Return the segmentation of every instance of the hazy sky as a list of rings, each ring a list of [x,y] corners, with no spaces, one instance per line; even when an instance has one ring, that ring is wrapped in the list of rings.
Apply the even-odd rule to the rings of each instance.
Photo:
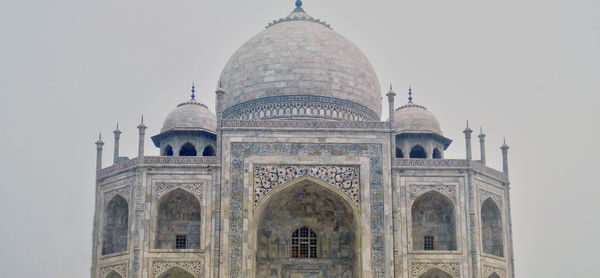
[[[216,1],[181,0],[163,1],[0,0],[0,277],[89,277],[94,197],[95,140],[101,130],[105,139],[104,165],[112,160],[112,132],[118,120],[123,133],[121,141],[122,155],[137,155],[137,130],[140,114],[144,113],[149,136],[157,134],[167,113],[177,104],[188,99],[191,83],[195,81],[199,99],[213,109],[214,91],[221,70],[234,51],[269,22],[291,12],[294,0]],[[475,129],[482,125],[487,135],[489,165],[501,170],[500,149],[502,137],[506,135],[509,146],[516,273],[519,278],[597,277],[600,243],[599,174],[600,102],[600,0],[507,0],[503,1],[457,0],[364,1],[354,0],[304,0],[305,11],[325,21],[361,48],[373,65],[384,90],[391,81],[399,96],[399,105],[406,101],[404,93],[410,84],[414,88],[415,102],[424,105],[438,117],[445,135],[454,140],[446,157],[464,158],[463,128],[467,117]],[[147,156],[158,152],[147,139]]]

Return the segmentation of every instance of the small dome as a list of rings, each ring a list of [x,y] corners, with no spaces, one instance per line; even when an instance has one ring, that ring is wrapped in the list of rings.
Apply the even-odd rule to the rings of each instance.
[[[187,102],[179,104],[176,109],[169,113],[164,122],[161,133],[174,130],[203,130],[215,133],[217,124],[216,115],[209,110],[204,104],[197,102],[193,99]]]
[[[393,130],[394,128],[397,132],[416,133],[432,133],[440,135],[443,135],[438,121],[434,115],[423,106],[410,102],[409,103],[397,109],[394,113]]]
[[[266,29],[249,40],[235,52],[223,69],[220,79],[222,87],[227,94],[223,101],[226,118],[228,109],[236,105],[259,99],[272,101],[271,98],[294,96],[309,96],[315,98],[315,101],[326,102],[334,104],[336,99],[349,102],[359,109],[363,109],[371,120],[379,120],[381,109],[381,93],[378,78],[369,61],[358,47],[341,35],[334,31],[325,23],[308,15],[299,5],[289,16],[269,24]]]

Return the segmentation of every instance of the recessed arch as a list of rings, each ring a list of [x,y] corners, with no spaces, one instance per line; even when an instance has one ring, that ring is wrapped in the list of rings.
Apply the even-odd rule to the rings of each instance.
[[[188,142],[183,145],[182,146],[179,153],[179,156],[197,156],[197,152],[196,149],[193,144],[192,144]]]
[[[276,188],[264,197],[255,210],[252,225],[253,236],[251,250],[254,250],[255,277],[270,277],[270,269],[279,267],[283,263],[301,266],[330,264],[338,272],[335,277],[359,277],[361,260],[359,222],[360,213],[349,197],[332,186],[312,177],[304,176]],[[314,250],[316,258],[302,258],[302,261],[288,260],[293,259],[291,246],[293,235],[305,226],[314,232],[316,244]]]
[[[396,152],[395,157],[398,158],[404,158],[404,155],[401,149],[400,148],[396,148]]]
[[[200,249],[200,240],[201,214],[200,201],[191,193],[180,188],[176,188],[166,193],[158,200],[157,216],[157,222],[155,236],[155,246],[159,249]]]
[[[109,272],[105,277],[106,278],[123,278],[120,274],[113,270],[114,271]]]
[[[211,145],[207,145],[204,149],[202,155],[203,156],[215,156],[215,152],[213,147]]]
[[[487,277],[489,278],[500,278],[500,276],[495,272],[494,272],[489,276]]]
[[[485,200],[481,206],[482,244],[484,253],[502,257],[504,254],[502,220],[500,209],[494,200],[490,197]]]
[[[432,158],[435,159],[440,159],[442,158],[441,153],[437,147],[435,148],[434,149],[432,153]]]
[[[177,266],[174,266],[164,272],[157,277],[158,278],[196,278],[193,274],[186,270]]]
[[[418,158],[423,159],[427,157],[425,149],[420,145],[416,145],[412,147],[409,156],[411,158]]]
[[[453,276],[446,272],[438,268],[434,268],[430,270],[419,276],[419,278],[453,278]]]
[[[115,195],[109,202],[105,209],[104,218],[102,249],[102,254],[105,255],[127,251],[128,233],[128,222],[129,210],[127,200],[123,197],[119,195]]]
[[[173,149],[171,145],[167,145],[164,150],[163,152],[163,156],[173,156]]]
[[[431,190],[421,195],[415,199],[411,207],[412,239],[412,244],[413,250],[457,250],[456,237],[456,220],[454,203],[446,196],[434,190]]]

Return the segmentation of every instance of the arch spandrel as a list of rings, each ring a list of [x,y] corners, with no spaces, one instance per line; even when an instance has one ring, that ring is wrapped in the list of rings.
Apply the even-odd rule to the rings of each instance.
[[[353,204],[358,208],[360,201],[360,171],[359,166],[309,166],[301,165],[291,166],[269,165],[258,165],[254,167],[253,183],[254,185],[254,205],[255,209],[264,198],[274,190],[292,183],[296,183],[296,179],[303,178],[315,179],[343,193],[350,198]]]

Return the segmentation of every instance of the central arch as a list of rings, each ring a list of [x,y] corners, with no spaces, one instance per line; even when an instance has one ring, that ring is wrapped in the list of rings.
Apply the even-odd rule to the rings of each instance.
[[[359,212],[352,200],[340,190],[319,180],[309,177],[300,177],[291,182],[274,189],[260,202],[255,211],[252,231],[254,239],[254,277],[314,277],[356,277],[360,277],[361,265]]]

